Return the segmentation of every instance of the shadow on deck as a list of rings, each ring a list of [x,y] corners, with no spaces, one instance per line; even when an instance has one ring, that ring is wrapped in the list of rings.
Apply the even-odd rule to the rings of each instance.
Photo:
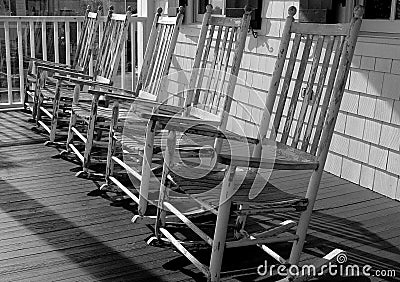
[[[71,171],[77,166],[73,163],[58,158],[58,150],[43,146],[44,137],[30,130],[32,125],[26,122],[30,115],[19,112],[0,113],[1,138],[0,143],[1,160],[0,165],[0,276],[2,281],[141,281],[204,281],[203,276],[181,256],[170,249],[147,246],[145,241],[151,234],[151,229],[143,224],[131,224],[133,206],[117,207],[95,192],[102,183],[76,178]],[[348,263],[364,266],[368,264],[375,270],[396,270],[397,277],[400,281],[400,203],[326,173],[323,178],[302,262],[307,263],[335,248],[339,248],[348,252]],[[259,279],[256,269],[267,257],[255,247],[228,250],[225,255],[224,269],[230,272],[224,281],[251,281]],[[297,173],[292,178],[283,180],[276,177],[272,181],[285,181],[287,190],[293,193],[299,193],[307,182],[307,175]],[[362,277],[334,278],[321,277],[318,281],[395,281],[395,278]],[[206,263],[208,251],[198,251]],[[291,250],[282,245],[282,254]],[[289,218],[296,219],[296,214],[289,214]],[[232,271],[236,269],[246,269],[247,271]]]

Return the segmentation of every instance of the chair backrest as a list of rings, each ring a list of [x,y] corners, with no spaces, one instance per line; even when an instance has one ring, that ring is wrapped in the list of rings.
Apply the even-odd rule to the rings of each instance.
[[[181,24],[182,24],[184,13],[184,8],[180,7],[176,17],[168,17],[162,16],[162,8],[158,8],[155,16],[147,45],[141,70],[139,76],[135,91],[139,97],[152,100],[158,100],[159,96],[158,95],[160,89],[162,78],[168,74],[172,58],[176,44]]]
[[[128,10],[126,14],[119,14],[113,13],[113,6],[110,6],[102,38],[98,48],[96,63],[94,67],[94,76],[96,81],[111,84],[111,80],[117,71],[122,49],[127,36],[127,32],[131,17],[131,7],[128,7]]]
[[[231,18],[212,15],[212,5],[207,5],[206,13],[204,15],[194,61],[189,79],[189,85],[185,94],[185,109],[184,116],[192,116],[200,119],[216,121],[220,129],[226,129],[228,119],[241,62],[243,54],[251,17],[252,10],[247,5],[242,18]],[[214,146],[216,151],[219,152],[222,145],[222,139],[216,139]]]
[[[220,122],[220,128],[225,130],[228,119],[228,116],[236,84],[244,49],[251,17],[252,10],[246,5],[244,14],[242,18],[231,18],[216,16],[212,15],[212,5],[207,5],[206,13],[204,15],[200,35],[198,42],[193,65],[189,80],[189,85],[185,99],[185,105],[187,109],[184,115]]]
[[[81,71],[87,71],[89,67],[89,63],[91,56],[99,24],[99,20],[101,15],[101,7],[99,6],[97,13],[90,12],[90,5],[88,5],[87,8],[84,21],[82,25],[82,29],[77,46],[77,48],[74,56],[73,65],[74,68]]]
[[[354,16],[350,23],[337,24],[298,23],[294,21],[296,7],[290,7],[289,12],[283,32],[276,62],[266,102],[266,109],[262,118],[259,134],[259,140],[266,137],[272,123],[273,129],[270,138],[275,138],[280,142],[322,158],[324,163],[328,151],[349,71],[362,19],[363,7],[357,6],[354,11]],[[260,156],[260,142],[252,156]]]

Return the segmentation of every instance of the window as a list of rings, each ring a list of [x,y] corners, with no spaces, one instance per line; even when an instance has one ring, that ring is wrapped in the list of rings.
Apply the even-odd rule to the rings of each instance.
[[[364,18],[367,19],[389,19],[391,20],[400,19],[400,0],[363,0],[365,1],[360,1],[365,7],[365,14]]]
[[[211,4],[213,7],[213,13],[218,14],[224,15],[228,17],[242,17],[244,12],[244,8],[246,5],[250,6],[253,10],[250,26],[254,29],[261,29],[261,25],[262,19],[261,15],[262,5],[262,0],[197,0],[197,13],[199,16],[195,20],[200,21],[203,13],[205,13],[207,4]]]

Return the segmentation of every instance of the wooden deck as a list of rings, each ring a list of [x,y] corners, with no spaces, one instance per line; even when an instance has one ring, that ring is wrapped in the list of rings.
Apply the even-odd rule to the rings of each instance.
[[[0,281],[204,281],[203,276],[178,253],[170,249],[148,246],[145,240],[153,233],[145,223],[133,224],[129,221],[136,210],[133,205],[116,205],[108,198],[98,193],[97,188],[103,183],[76,178],[73,171],[78,165],[58,158],[58,149],[45,147],[42,143],[45,137],[31,131],[32,125],[26,122],[30,115],[20,112],[2,112],[0,116],[1,135],[0,144],[0,230]],[[400,203],[326,173],[323,178],[315,213],[313,217],[305,251],[302,257],[303,264],[310,262],[317,256],[339,247],[348,252],[348,262],[362,266],[367,264],[376,269],[396,270],[397,278],[358,277],[335,278],[335,281],[400,281]],[[255,247],[229,250],[226,254],[224,269],[230,271],[223,281],[252,281],[259,278],[256,272],[257,266],[263,263],[267,257]],[[287,189],[296,194],[306,186],[307,175],[297,173],[292,178],[278,177],[274,181],[285,182]],[[247,268],[246,272],[232,272],[236,267]],[[317,281],[332,281],[333,278],[321,278]],[[207,261],[207,250],[200,253]]]

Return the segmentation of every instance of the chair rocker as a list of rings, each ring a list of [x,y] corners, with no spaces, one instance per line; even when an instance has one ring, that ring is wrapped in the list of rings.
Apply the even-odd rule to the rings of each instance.
[[[49,72],[67,75],[70,70],[74,73],[78,72],[82,74],[88,74],[89,62],[91,57],[100,19],[101,11],[101,6],[96,13],[90,12],[90,6],[88,6],[82,27],[82,31],[80,35],[72,66],[67,64],[63,64],[45,61],[39,59],[31,58],[28,70],[28,75],[26,79],[27,91],[25,97],[26,101],[25,106],[31,110],[33,119],[37,127],[42,126],[44,130],[48,132],[50,136],[50,142],[54,142],[56,135],[56,131],[58,116],[66,116],[70,109],[72,101],[72,96],[67,94],[73,91],[75,84],[65,82],[63,86],[57,85],[58,80],[48,75]],[[57,97],[61,95],[62,97],[61,102],[56,103]],[[32,107],[28,101],[28,95],[33,101]],[[50,119],[51,125],[46,124],[45,119]],[[45,114],[46,118],[42,119],[42,114]]]
[[[157,218],[155,228],[155,239],[170,242],[200,270],[210,281],[220,281],[220,276],[224,249],[243,246],[257,245],[279,263],[288,266],[299,264],[313,208],[316,198],[341,102],[362,20],[363,8],[358,5],[354,11],[354,18],[348,24],[334,24],[298,23],[294,21],[295,7],[290,8],[283,32],[277,59],[269,89],[264,113],[261,119],[257,138],[235,136],[225,130],[212,129],[202,130],[199,126],[196,134],[200,134],[243,142],[242,147],[249,146],[252,150],[252,156],[241,153],[240,146],[230,152],[223,146],[217,157],[218,162],[227,166],[224,171],[211,173],[198,179],[186,178],[179,164],[173,164],[176,131],[187,130],[189,122],[182,119],[174,124],[165,116],[153,114],[148,116],[162,128],[169,127],[170,131],[167,141],[162,178],[160,187]],[[202,202],[204,207],[217,206],[215,210],[216,218],[215,228],[212,236],[205,232],[182,213],[169,198],[171,182],[166,176],[171,177],[180,190],[190,194],[215,187],[218,192],[219,198],[211,200],[205,199],[199,193],[198,202]],[[174,214],[212,248],[209,266],[204,265],[190,252],[183,241],[177,239],[167,228],[165,222],[165,215],[167,211]],[[275,173],[285,173],[286,177],[296,171],[310,171],[311,175],[305,196],[293,195],[285,191],[284,182],[274,184],[259,176],[263,169],[271,170]],[[271,223],[275,213],[287,213],[300,212],[299,221],[285,220],[261,231],[255,234],[246,230],[249,215],[253,221],[258,221],[254,216],[267,215]],[[293,242],[289,258],[284,258],[271,248],[270,244]],[[335,249],[315,265],[317,269],[328,263],[343,251]],[[308,277],[288,276],[281,281],[304,280]],[[179,171],[179,175],[170,174],[171,169]],[[196,125],[190,130],[196,133]],[[295,235],[291,230],[296,227]],[[242,166],[246,170],[237,170]],[[194,173],[189,170],[186,174]],[[252,191],[259,192],[251,195]],[[281,217],[274,218],[281,221]]]

